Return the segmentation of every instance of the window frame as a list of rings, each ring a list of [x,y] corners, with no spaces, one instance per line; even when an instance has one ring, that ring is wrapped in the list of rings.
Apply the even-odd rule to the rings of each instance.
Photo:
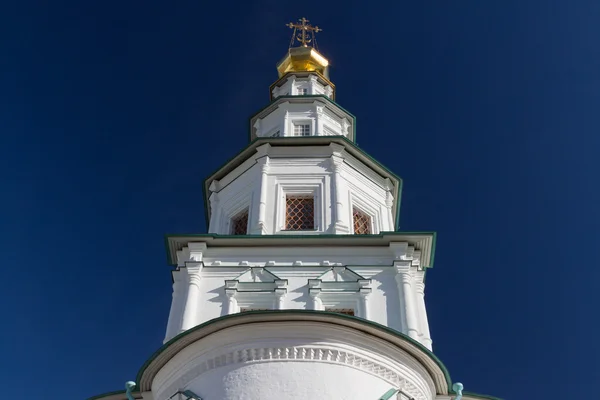
[[[370,217],[371,233],[369,234],[379,234],[381,231],[381,210],[373,206],[373,204],[378,204],[377,199],[365,197],[357,195],[358,189],[354,188],[351,188],[351,194],[349,216],[352,228],[352,232],[354,232],[354,221],[353,210],[356,208],[363,213]],[[371,201],[371,204],[367,203]]]
[[[352,222],[353,234],[360,235],[369,235],[373,234],[374,229],[373,218],[371,214],[367,212],[365,212],[362,208],[357,206],[354,203],[352,206]],[[357,233],[356,231],[355,220],[355,210],[360,214],[361,214],[368,218],[368,232],[366,233]]]
[[[248,235],[249,229],[250,214],[250,210],[248,206],[236,214],[234,215],[230,218],[229,229],[229,235],[236,236]],[[238,234],[234,232],[236,223],[236,219],[243,216],[244,213],[246,217],[246,226],[245,233],[240,233]]]
[[[325,208],[324,201],[324,196],[325,176],[311,177],[299,176],[297,177],[287,177],[283,179],[277,179],[275,183],[277,196],[275,204],[276,213],[275,218],[275,223],[276,233],[283,234],[311,234],[322,233],[326,224],[324,212]],[[314,201],[314,230],[295,230],[291,231],[286,229],[286,219],[287,195],[309,195],[313,197]]]
[[[305,137],[312,136],[312,123],[309,121],[292,121],[292,136],[297,137]],[[301,135],[296,134],[296,127],[307,127],[308,129],[308,134],[299,134]]]

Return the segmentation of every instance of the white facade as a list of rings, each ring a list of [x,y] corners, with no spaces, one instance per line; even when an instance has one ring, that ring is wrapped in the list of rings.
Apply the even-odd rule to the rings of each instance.
[[[251,128],[253,137],[275,137],[298,136],[342,136],[354,141],[354,117],[326,98],[320,97],[297,96],[276,99],[272,104],[260,112],[251,119]],[[296,126],[307,125],[308,131],[299,132]]]
[[[335,88],[326,75],[327,60],[311,48],[293,48],[278,66],[281,78],[271,86],[272,103],[250,119],[250,145],[205,181],[208,234],[167,236],[168,259],[173,266],[173,296],[163,346],[142,366],[136,382],[128,385],[130,393],[110,393],[92,399],[123,400],[130,398],[149,400],[288,400],[321,399],[344,400],[457,400],[447,370],[433,354],[425,301],[425,272],[433,263],[435,233],[397,233],[402,181],[355,145],[355,118],[334,102]],[[293,70],[299,66],[321,68],[321,72]],[[479,400],[483,397],[465,394],[462,400]]]
[[[349,242],[335,246],[335,240],[326,246],[303,245],[305,238],[284,239],[276,246],[268,246],[268,238],[263,239],[263,245],[238,247],[214,246],[212,241],[188,243],[177,252],[178,269],[173,272],[174,294],[165,342],[182,332],[215,318],[247,310],[317,310],[321,311],[352,310],[354,315],[389,327],[407,335],[431,350],[431,342],[423,292],[424,282],[421,251],[414,247],[429,247],[432,238],[428,236],[402,236],[394,235],[375,244],[368,241],[354,245]],[[181,238],[179,243],[185,243],[186,238]]]
[[[232,220],[247,209],[249,217],[247,234],[317,234],[321,233],[342,234],[352,233],[353,210],[368,214],[371,234],[394,230],[395,208],[399,183],[382,176],[350,154],[340,145],[331,143],[327,145],[301,146],[294,147],[263,145],[257,148],[255,152],[237,167],[220,179],[212,180],[210,184],[210,214],[209,233],[227,235],[232,233]],[[298,194],[313,196],[315,216],[313,231],[287,232],[285,222],[286,196]]]
[[[271,90],[272,98],[276,98],[282,96],[311,95],[324,95],[333,99],[334,89],[333,84],[317,73],[303,72],[292,74],[288,74],[284,77],[276,82]]]
[[[256,322],[250,330],[246,325],[230,327],[196,341],[180,351],[162,366],[152,381],[152,390],[155,400],[167,399],[183,386],[205,399],[233,400],[244,399],[276,400],[283,399],[376,399],[393,387],[401,388],[406,397],[418,400],[434,399],[436,392],[435,381],[425,367],[419,364],[408,352],[344,326],[306,321],[281,321],[277,322]]]
[[[261,114],[252,120],[253,134],[257,137],[311,136],[337,136],[352,137],[353,123],[353,118],[328,101],[320,98],[305,98],[291,99],[287,98],[282,100],[277,100],[265,114]],[[309,130],[301,136],[295,127],[300,125],[307,125]]]

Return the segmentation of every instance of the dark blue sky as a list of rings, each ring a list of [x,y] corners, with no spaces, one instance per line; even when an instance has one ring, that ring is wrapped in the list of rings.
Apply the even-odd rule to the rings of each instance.
[[[204,233],[202,179],[247,145],[247,118],[268,103],[268,87],[277,77],[274,65],[286,52],[290,33],[284,24],[304,15],[324,29],[318,40],[323,54],[330,59],[339,103],[358,117],[358,145],[404,179],[401,230],[437,230],[436,268],[429,272],[426,293],[435,352],[467,390],[513,399],[588,398],[597,392],[600,325],[598,319],[600,192],[598,182],[600,139],[600,1],[510,0],[501,1],[453,0],[423,2],[365,1],[307,3],[307,7],[269,0],[247,2],[147,1],[4,2],[0,9],[0,231],[2,328],[0,332],[3,398],[17,398],[33,392],[45,399],[75,399],[122,388],[162,341],[171,299],[170,275],[163,245],[164,233]]]

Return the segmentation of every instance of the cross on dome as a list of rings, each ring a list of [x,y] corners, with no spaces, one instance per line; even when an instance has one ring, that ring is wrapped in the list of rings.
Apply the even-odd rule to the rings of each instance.
[[[313,26],[307,23],[310,21],[303,17],[304,18],[298,19],[299,23],[293,23],[291,22],[285,25],[294,30],[292,36],[290,47],[292,47],[295,38],[303,47],[307,47],[312,42],[315,48],[316,44],[315,34],[323,30],[317,26]],[[299,34],[297,34],[297,30],[301,30]]]

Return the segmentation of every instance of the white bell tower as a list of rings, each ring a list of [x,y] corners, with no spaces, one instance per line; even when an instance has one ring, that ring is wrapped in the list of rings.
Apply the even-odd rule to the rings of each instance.
[[[279,77],[271,86],[271,102],[250,118],[248,146],[204,181],[208,234],[170,235],[166,238],[168,257],[173,267],[173,297],[163,346],[144,365],[126,393],[94,397],[102,400],[147,399],[261,400],[324,399],[414,399],[418,400],[491,399],[462,393],[461,386],[453,386],[445,366],[434,356],[424,297],[426,270],[433,265],[435,234],[431,232],[398,232],[398,219],[402,184],[400,178],[356,146],[356,118],[335,102],[335,85],[329,80],[328,61],[311,45],[318,30],[304,19],[290,25],[300,46],[291,48],[277,66]]]

